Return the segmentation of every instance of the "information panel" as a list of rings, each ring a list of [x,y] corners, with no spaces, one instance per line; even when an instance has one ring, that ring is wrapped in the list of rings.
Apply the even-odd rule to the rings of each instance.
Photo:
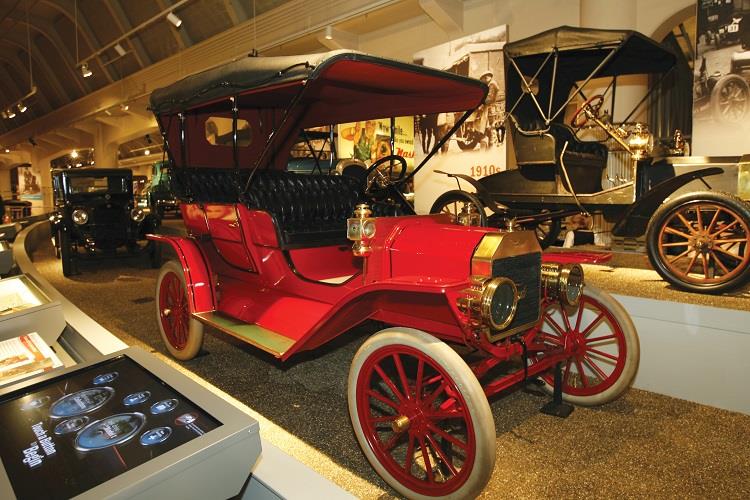
[[[0,456],[17,498],[68,498],[75,496],[221,426],[220,422],[154,375],[126,356],[119,356],[77,371],[67,373],[0,398]]]

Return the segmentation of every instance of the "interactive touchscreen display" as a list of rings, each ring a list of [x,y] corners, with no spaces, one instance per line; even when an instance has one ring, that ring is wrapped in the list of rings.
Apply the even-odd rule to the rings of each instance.
[[[128,357],[120,356],[103,362],[32,386],[0,398],[0,456],[17,498],[71,498],[220,426],[218,421]]]

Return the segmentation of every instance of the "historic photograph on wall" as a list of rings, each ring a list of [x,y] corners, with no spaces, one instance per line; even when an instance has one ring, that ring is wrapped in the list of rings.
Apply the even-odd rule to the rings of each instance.
[[[415,176],[415,207],[418,213],[427,213],[437,197],[448,190],[456,189],[455,180],[433,172],[437,170],[452,173],[460,173],[479,178],[489,175],[505,168],[505,130],[504,125],[505,93],[503,55],[502,49],[507,40],[507,24],[473,34],[415,53],[413,57],[415,63],[483,80],[490,87],[487,99],[467,120],[457,132],[441,149],[438,155]],[[463,113],[442,113],[415,117],[415,163],[419,163],[431,149],[454,125]]]
[[[692,154],[710,156],[740,155],[747,152],[747,138],[750,134],[750,68],[750,0],[697,0],[697,43],[693,100],[693,143]]]

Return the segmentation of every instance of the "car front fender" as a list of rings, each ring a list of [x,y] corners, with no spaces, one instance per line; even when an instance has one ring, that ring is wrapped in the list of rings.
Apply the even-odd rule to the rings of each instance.
[[[649,221],[654,212],[670,195],[683,186],[694,180],[723,173],[724,169],[717,167],[710,167],[685,173],[668,179],[656,185],[637,201],[629,207],[622,217],[613,227],[612,234],[621,237],[637,237],[645,234]]]
[[[207,312],[215,310],[215,297],[211,280],[211,274],[209,266],[199,246],[192,240],[184,237],[148,234],[147,239],[151,240],[156,244],[169,244],[174,250],[182,267],[185,279],[188,297],[188,303],[191,313]]]

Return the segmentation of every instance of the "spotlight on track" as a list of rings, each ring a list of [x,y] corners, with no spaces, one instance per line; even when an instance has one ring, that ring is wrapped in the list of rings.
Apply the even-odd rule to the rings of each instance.
[[[118,43],[116,45],[115,43],[114,49],[120,57],[121,57],[125,56],[126,52],[124,48]]]
[[[81,71],[83,78],[87,78],[93,75],[93,73],[89,68],[88,64],[84,62],[81,66]]]
[[[171,12],[167,14],[166,18],[177,28],[181,27],[182,21],[177,15],[176,15],[172,12]]]

